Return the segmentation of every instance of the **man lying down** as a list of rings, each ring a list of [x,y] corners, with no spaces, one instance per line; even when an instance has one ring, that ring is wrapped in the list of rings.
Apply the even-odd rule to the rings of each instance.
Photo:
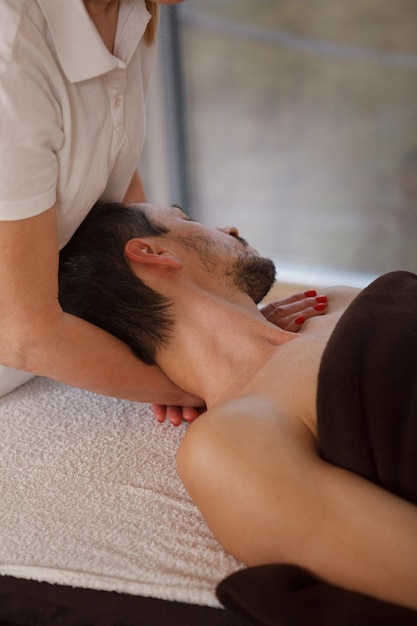
[[[340,611],[349,614],[349,602],[365,598],[379,615],[398,616],[397,624],[417,622],[417,419],[417,275],[400,271],[382,276],[363,291],[338,286],[330,289],[328,315],[309,319],[297,335],[270,324],[255,305],[266,295],[275,280],[275,268],[271,260],[261,257],[234,229],[230,234],[204,226],[189,219],[180,208],[143,205],[96,205],[60,255],[59,296],[63,309],[98,325],[127,342],[137,356],[147,363],[157,363],[177,385],[207,402],[207,411],[188,427],[177,454],[178,474],[218,540],[233,556],[251,566],[219,589],[220,600],[259,623],[274,624],[304,608],[286,605],[285,592],[279,597],[277,568],[297,566],[318,585],[336,593],[347,590],[349,600]],[[273,596],[263,597],[263,607],[253,606],[245,588],[245,575],[251,575],[250,586],[256,585],[258,572],[265,584],[265,571],[273,582]],[[334,623],[345,623],[341,614]]]

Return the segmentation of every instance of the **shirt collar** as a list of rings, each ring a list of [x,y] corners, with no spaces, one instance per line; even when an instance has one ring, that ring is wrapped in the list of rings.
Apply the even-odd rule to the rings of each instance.
[[[150,17],[143,0],[120,0],[119,19],[117,34],[119,60],[108,51],[89,16],[82,0],[37,0],[44,15],[61,65],[69,81],[75,83],[104,74],[129,61],[142,37]]]

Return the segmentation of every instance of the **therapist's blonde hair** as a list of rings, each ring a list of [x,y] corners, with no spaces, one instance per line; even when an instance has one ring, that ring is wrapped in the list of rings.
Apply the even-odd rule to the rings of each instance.
[[[151,14],[151,18],[148,24],[144,34],[144,39],[145,43],[149,46],[154,44],[156,37],[158,22],[158,4],[149,0],[145,0],[145,4],[148,11]]]

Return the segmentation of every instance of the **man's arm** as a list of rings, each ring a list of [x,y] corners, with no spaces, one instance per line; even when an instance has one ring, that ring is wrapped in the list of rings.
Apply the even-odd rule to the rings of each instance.
[[[404,501],[355,475],[326,463],[317,456],[313,435],[298,418],[281,418],[263,396],[237,400],[210,411],[191,426],[181,445],[178,457],[178,469],[185,486],[201,511],[218,540],[237,558],[250,565],[269,563],[287,563],[301,566],[327,581],[344,588],[417,609],[417,507]]]
[[[319,459],[314,459],[304,468],[312,473],[312,479],[317,486],[318,492],[307,513],[314,521],[314,526],[307,536],[310,546],[305,555],[305,562],[300,564],[316,572],[320,577],[342,587],[413,608],[417,610],[417,507],[356,475],[331,465]]]

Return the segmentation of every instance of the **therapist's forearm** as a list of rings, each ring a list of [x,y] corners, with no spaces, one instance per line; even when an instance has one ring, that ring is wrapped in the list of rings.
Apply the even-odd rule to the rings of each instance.
[[[147,366],[134,356],[128,347],[121,341],[99,328],[74,316],[64,313],[60,321],[47,331],[36,336],[28,337],[25,358],[21,368],[39,375],[46,376],[58,381],[98,393],[128,400],[185,406],[196,405],[196,400],[175,386],[157,366]]]

